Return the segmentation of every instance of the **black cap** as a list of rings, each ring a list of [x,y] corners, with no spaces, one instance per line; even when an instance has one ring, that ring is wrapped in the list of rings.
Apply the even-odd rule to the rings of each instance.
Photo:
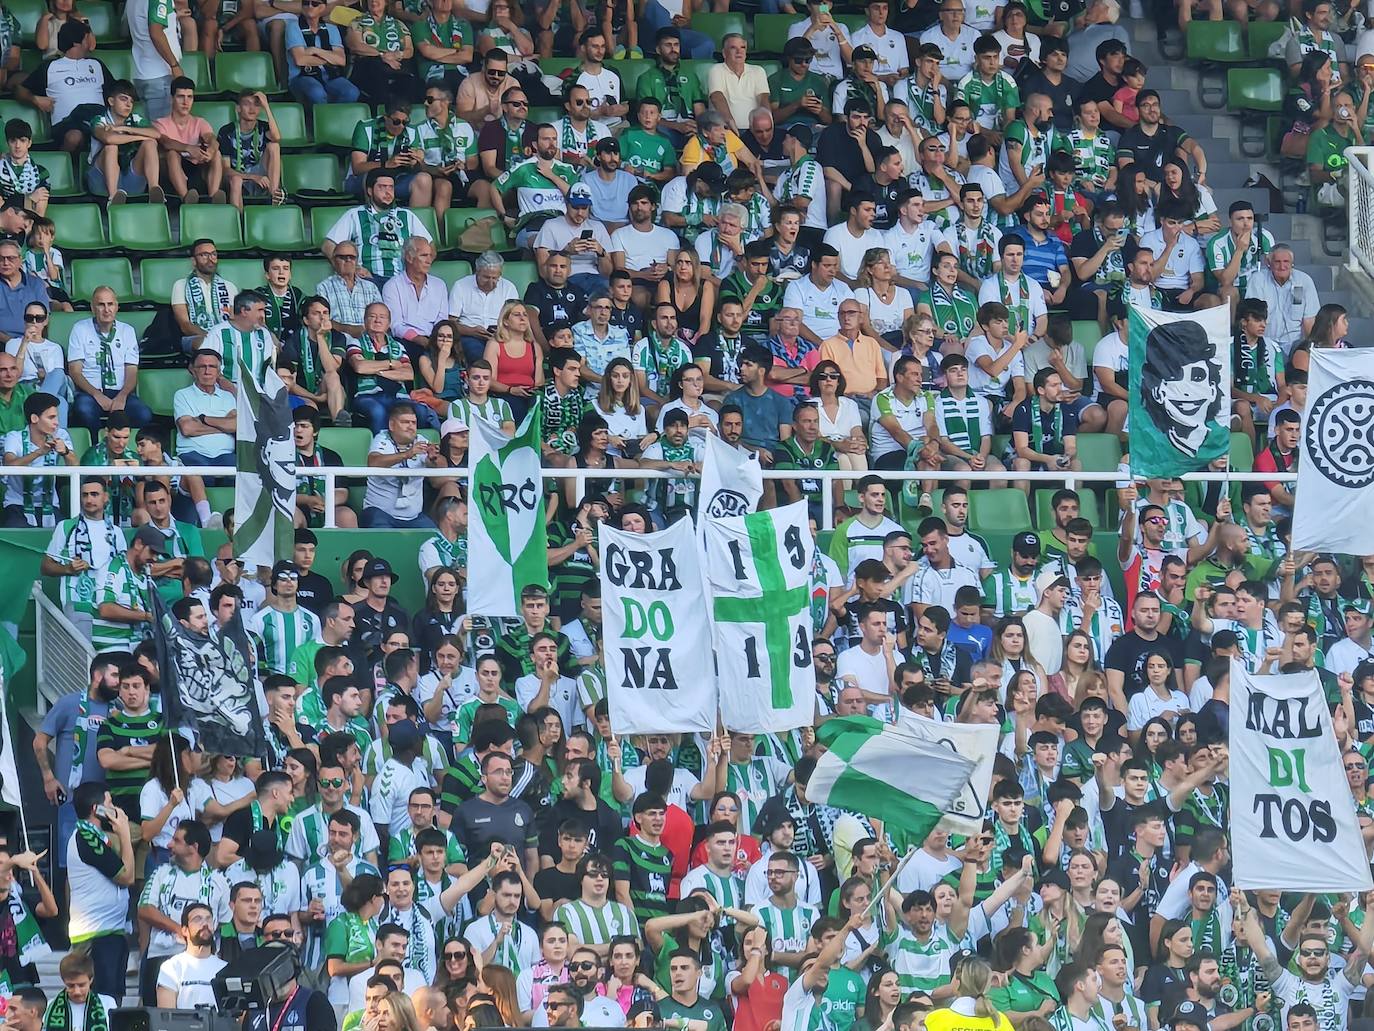
[[[1016,553],[1028,556],[1040,555],[1041,544],[1037,535],[1031,532],[1023,532],[1015,536],[1012,541],[1012,550]]]
[[[389,726],[387,731],[388,741],[393,752],[400,751],[405,751],[415,747],[422,740],[423,735],[415,722],[409,719],[403,719]]]
[[[674,39],[681,40],[681,34],[679,29],[675,26],[670,25],[659,28],[655,35],[655,44],[665,39]]]
[[[597,142],[595,149],[597,153],[601,153],[612,152],[619,153],[621,148],[617,140],[612,137],[608,137],[602,139]]]
[[[703,182],[716,191],[723,189],[725,182],[725,174],[722,168],[714,162],[703,162],[690,174],[696,177],[698,181]]]
[[[877,61],[877,54],[871,46],[865,44],[854,48],[851,54],[851,61],[866,60]]]
[[[136,531],[132,538],[131,543],[142,544],[151,548],[155,553],[163,555],[170,554],[170,539],[153,525],[145,524]]]
[[[1208,1031],[1210,1026],[1207,1010],[1198,1003],[1185,999],[1176,1006],[1170,1024],[1175,1028],[1180,1024],[1184,1024]]]
[[[798,123],[791,126],[786,130],[785,135],[790,136],[798,140],[806,149],[810,149],[814,140],[814,132],[810,126],[802,123]]]
[[[295,562],[288,560],[282,560],[274,564],[271,573],[271,580],[274,582],[280,579],[298,579],[300,575],[300,570]]]
[[[374,577],[383,575],[391,577],[394,584],[399,578],[395,573],[387,560],[380,558],[374,558],[367,564],[359,582],[365,582]]]

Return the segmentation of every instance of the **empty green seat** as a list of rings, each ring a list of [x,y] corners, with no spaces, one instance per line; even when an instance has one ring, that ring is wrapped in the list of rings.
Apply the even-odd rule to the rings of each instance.
[[[230,204],[203,204],[183,205],[180,210],[180,233],[182,246],[189,248],[197,239],[212,239],[221,253],[242,250],[246,247],[240,212]]]
[[[137,387],[138,395],[156,415],[171,416],[173,409],[173,399],[176,392],[191,383],[190,373],[183,369],[141,369]]]
[[[252,206],[245,209],[245,238],[249,247],[272,251],[289,252],[307,250],[311,243],[306,234],[302,209],[293,205],[278,206]]]
[[[622,96],[629,97],[634,95],[636,85],[640,77],[648,68],[653,67],[653,61],[646,59],[621,59],[607,61],[606,65],[616,72],[620,76],[622,87]]]
[[[517,295],[523,296],[527,286],[539,277],[535,261],[507,261],[504,265],[501,275],[515,286]]]
[[[34,161],[47,170],[49,177],[49,186],[50,198],[78,196],[86,193],[84,186],[78,186],[75,180],[75,172],[72,156],[64,151],[33,151],[32,156]]]
[[[193,112],[206,120],[213,130],[217,132],[224,126],[236,120],[237,116],[236,106],[232,101],[216,100],[197,100],[194,105]]]
[[[134,286],[133,269],[129,259],[124,257],[103,257],[99,258],[76,258],[71,263],[72,299],[78,301],[90,301],[96,288],[110,287],[121,302],[131,302],[140,299]]]
[[[354,130],[359,122],[371,116],[368,106],[362,103],[332,103],[315,106],[312,110],[313,120],[313,137],[317,146],[344,149],[350,149]]]
[[[1227,70],[1227,109],[1236,112],[1279,112],[1282,108],[1284,96],[1284,86],[1281,72],[1271,68],[1232,68]]]
[[[343,179],[339,159],[331,153],[284,154],[282,164],[282,186],[291,197],[298,197],[308,195],[318,196],[341,195]]]
[[[213,80],[209,64],[205,54],[195,51],[183,53],[181,64],[183,74],[192,79],[195,84],[195,92],[197,96],[209,95],[215,92]]]
[[[218,267],[219,275],[240,289],[252,288],[263,284],[265,277],[261,258],[221,258]]]
[[[223,51],[215,57],[214,80],[217,91],[232,95],[244,90],[258,90],[268,94],[279,93],[280,89],[271,55],[263,51],[247,51],[241,52]]]
[[[1032,525],[1026,495],[1020,490],[1012,488],[971,491],[969,496],[970,504],[970,526],[975,530],[1018,532],[1031,529]]]
[[[1248,48],[1243,27],[1236,21],[1212,21],[1192,20],[1188,26],[1186,44],[1188,60],[1192,62],[1236,63],[1248,60]]]
[[[431,267],[431,273],[450,286],[454,283],[464,278],[472,273],[472,265],[466,260],[443,260],[434,262]]]
[[[85,1],[80,8],[80,15],[87,20],[96,39],[102,43],[110,43],[127,39],[128,35],[126,24],[112,3]]]
[[[1267,61],[1270,47],[1282,37],[1288,28],[1288,20],[1282,19],[1274,22],[1251,21],[1247,28],[1247,43],[1248,59],[1252,61]]]
[[[410,208],[421,223],[427,228],[437,248],[440,237],[437,220],[432,207]]]
[[[26,44],[33,43],[36,26],[40,17],[47,13],[47,7],[43,0],[7,0],[4,8],[15,17],[20,29],[20,39]]]
[[[100,47],[98,51],[98,57],[108,70],[112,79],[132,79],[133,71],[133,59],[131,50],[117,50]]]
[[[321,429],[318,442],[320,447],[335,450],[344,466],[365,466],[372,435],[368,429],[361,427],[327,427]]]
[[[141,294],[150,301],[160,304],[170,304],[173,284],[191,274],[191,262],[185,258],[150,258],[142,259],[139,268],[139,273],[141,284]]]
[[[321,281],[333,274],[333,270],[328,261],[321,258],[292,259],[292,282],[308,295],[314,293]]]
[[[1103,433],[1079,433],[1077,437],[1078,454],[1084,471],[1099,472],[1109,472],[1118,468],[1122,455],[1119,438],[1115,434]]]
[[[311,238],[317,247],[324,241],[328,233],[343,215],[353,209],[351,205],[336,206],[319,206],[311,209],[310,216]]]
[[[299,102],[273,102],[271,108],[281,135],[281,147],[286,148],[302,148],[311,145],[311,138],[307,127],[304,107]]]
[[[781,55],[787,40],[790,26],[798,21],[797,16],[785,14],[759,14],[753,18],[754,36],[753,52],[757,55]]]
[[[114,245],[140,251],[166,251],[174,246],[168,211],[166,204],[122,204],[109,207],[110,239]]]
[[[1231,434],[1230,459],[1230,466],[1232,470],[1248,471],[1253,468],[1255,452],[1254,442],[1248,435],[1234,430]]]
[[[52,205],[48,208],[48,216],[56,223],[56,245],[63,250],[92,250],[107,248],[111,242],[107,235],[101,206],[94,203],[76,203],[72,204]]]
[[[710,37],[715,44],[717,52],[721,50],[723,37],[728,34],[739,33],[748,38],[748,24],[744,16],[737,12],[718,13],[698,12],[691,16],[691,28]]]

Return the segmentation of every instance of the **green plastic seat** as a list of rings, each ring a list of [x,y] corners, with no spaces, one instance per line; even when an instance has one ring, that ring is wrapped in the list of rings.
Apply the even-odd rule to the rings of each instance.
[[[72,441],[73,449],[78,456],[83,456],[90,447],[92,443],[90,431],[84,427],[68,427],[67,431]]]
[[[1042,531],[1047,531],[1053,528],[1055,524],[1053,508],[1051,503],[1057,488],[1035,490],[1035,525]],[[1090,521],[1094,527],[1103,528],[1101,507],[1095,494],[1089,490],[1079,490],[1080,515]]]
[[[281,134],[281,147],[286,148],[302,148],[310,146],[312,141],[307,125],[304,107],[300,103],[283,101],[271,104],[271,109]]]
[[[37,145],[51,142],[51,131],[49,118],[45,113],[13,99],[0,100],[0,120],[21,119],[28,123],[33,131],[32,144]]]
[[[1234,112],[1249,112],[1272,113],[1281,111],[1284,98],[1284,85],[1281,73],[1273,68],[1229,68],[1227,72],[1227,108]]]
[[[1119,466],[1122,454],[1119,438],[1115,434],[1099,433],[1079,433],[1077,437],[1078,454],[1084,471],[1097,472],[1113,471]]]
[[[312,109],[313,121],[313,137],[317,147],[326,147],[346,150],[350,148],[354,131],[359,122],[372,116],[368,105],[361,103],[331,103],[316,106]]]
[[[79,196],[86,194],[84,186],[78,186],[75,179],[75,169],[71,154],[61,151],[35,151],[31,153],[35,162],[47,170],[49,177],[49,190],[51,198]]]
[[[233,95],[243,90],[257,90],[270,94],[281,92],[271,55],[263,51],[246,51],[240,52],[224,51],[217,56],[214,67],[214,81],[217,92]]]
[[[502,271],[502,276],[514,285],[518,296],[523,296],[527,286],[539,277],[535,261],[506,261]]]
[[[281,252],[303,251],[310,248],[310,240],[306,233],[302,209],[293,205],[277,206],[253,206],[245,208],[245,239],[250,248]]]
[[[40,17],[47,12],[47,5],[41,0],[8,0],[5,7],[15,18],[20,28],[20,38],[24,44],[33,44],[37,22]]]
[[[326,427],[321,429],[318,442],[320,447],[333,450],[338,454],[343,465],[348,466],[365,466],[367,456],[372,438],[371,432],[365,427]]]
[[[692,29],[710,37],[715,44],[717,52],[720,52],[724,36],[731,33],[739,33],[749,37],[749,27],[745,16],[737,12],[715,13],[699,12],[692,15],[690,24]]]
[[[1186,45],[1187,59],[1191,62],[1236,63],[1248,60],[1248,47],[1243,27],[1236,21],[1210,21],[1192,20],[1188,26]]]
[[[1247,56],[1250,61],[1267,61],[1270,47],[1282,37],[1289,27],[1286,19],[1273,22],[1251,21],[1247,29]]]
[[[198,97],[213,94],[215,90],[210,66],[205,54],[195,51],[183,53],[181,64],[183,74],[192,79],[195,84],[195,92]]]
[[[450,286],[472,273],[472,266],[467,260],[449,260],[435,261],[431,267],[431,273]]]
[[[110,226],[110,240],[116,246],[141,251],[167,251],[175,246],[172,234],[168,210],[165,204],[123,204],[111,206],[108,211]]]
[[[186,258],[150,258],[142,259],[139,268],[142,295],[150,301],[160,304],[170,304],[173,285],[179,280],[185,278],[190,272],[190,264]]]
[[[90,301],[95,289],[108,286],[113,289],[121,302],[131,302],[141,299],[134,285],[133,268],[128,258],[122,257],[76,258],[71,263],[72,298],[76,301]]]
[[[61,311],[52,311],[49,316],[48,333],[49,338],[66,348],[70,332],[73,326],[80,321],[91,317],[90,312],[80,311],[67,312]]]
[[[292,282],[308,295],[315,292],[319,283],[333,274],[333,270],[328,261],[321,258],[292,259]]]
[[[232,205],[203,203],[182,206],[180,210],[180,233],[182,246],[188,248],[198,239],[212,239],[221,253],[239,251],[246,248],[241,214]]]
[[[48,208],[48,216],[56,223],[56,243],[61,250],[92,250],[108,248],[111,240],[107,234],[102,207],[94,203],[76,203],[72,204],[52,205]]]
[[[109,43],[128,39],[127,25],[112,3],[85,1],[80,8],[80,15],[87,20],[96,39],[102,43]]]
[[[1255,451],[1254,441],[1248,436],[1241,432],[1233,431],[1231,435],[1230,458],[1230,465],[1233,470],[1247,471],[1253,468]]]
[[[563,57],[552,57],[550,58],[539,58],[538,63],[542,75],[548,75],[561,76],[565,72],[577,67],[580,59]]]
[[[356,205],[332,205],[326,206],[313,207],[310,212],[310,218],[311,238],[317,246],[323,242],[331,229],[345,213],[351,210]]]
[[[262,284],[264,280],[264,272],[262,262],[259,258],[238,257],[238,258],[221,258],[218,267],[218,274],[240,289],[251,288]]]
[[[311,196],[316,197],[328,197],[342,196],[343,177],[338,157],[334,154],[315,152],[284,155],[282,161],[282,185],[291,197]]]
[[[133,59],[131,50],[122,50],[108,49],[101,47],[98,51],[98,57],[105,65],[109,72],[112,79],[120,79],[131,80],[133,73]]]
[[[646,70],[653,66],[653,62],[647,59],[634,58],[630,59],[610,60],[605,64],[620,76],[622,87],[622,96],[626,97],[633,96],[635,88],[640,77]]]
[[[162,416],[171,416],[173,409],[173,398],[177,391],[190,384],[191,380],[190,373],[183,369],[141,369],[136,392],[154,414]]]
[[[973,491],[969,493],[970,507],[970,527],[975,530],[1018,532],[1031,529],[1032,525],[1026,494],[1014,487]]]
[[[232,101],[218,100],[196,100],[193,109],[193,113],[205,119],[214,131],[218,132],[220,128],[236,120],[237,116],[236,106]]]
[[[754,32],[753,55],[781,55],[787,40],[790,26],[798,21],[797,16],[785,14],[759,14],[752,19]]]
[[[429,232],[431,238],[435,243],[437,249],[440,235],[436,217],[432,207],[423,207],[410,209]]]

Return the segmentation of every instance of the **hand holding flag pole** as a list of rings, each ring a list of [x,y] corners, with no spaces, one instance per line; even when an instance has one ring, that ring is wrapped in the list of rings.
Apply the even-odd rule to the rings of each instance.
[[[911,846],[888,878],[874,895],[873,899],[863,913],[864,920],[881,903],[889,890],[910,860],[915,856],[917,850],[916,846]]]

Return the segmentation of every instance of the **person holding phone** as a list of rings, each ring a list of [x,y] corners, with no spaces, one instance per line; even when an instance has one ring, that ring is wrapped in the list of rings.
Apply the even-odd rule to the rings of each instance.
[[[100,995],[123,999],[130,941],[125,932],[130,887],[135,881],[135,864],[128,817],[122,808],[116,806],[104,781],[98,780],[81,784],[73,791],[73,805],[77,821],[76,832],[67,847],[70,895],[68,931],[73,946],[84,945],[94,963],[92,989]]]

